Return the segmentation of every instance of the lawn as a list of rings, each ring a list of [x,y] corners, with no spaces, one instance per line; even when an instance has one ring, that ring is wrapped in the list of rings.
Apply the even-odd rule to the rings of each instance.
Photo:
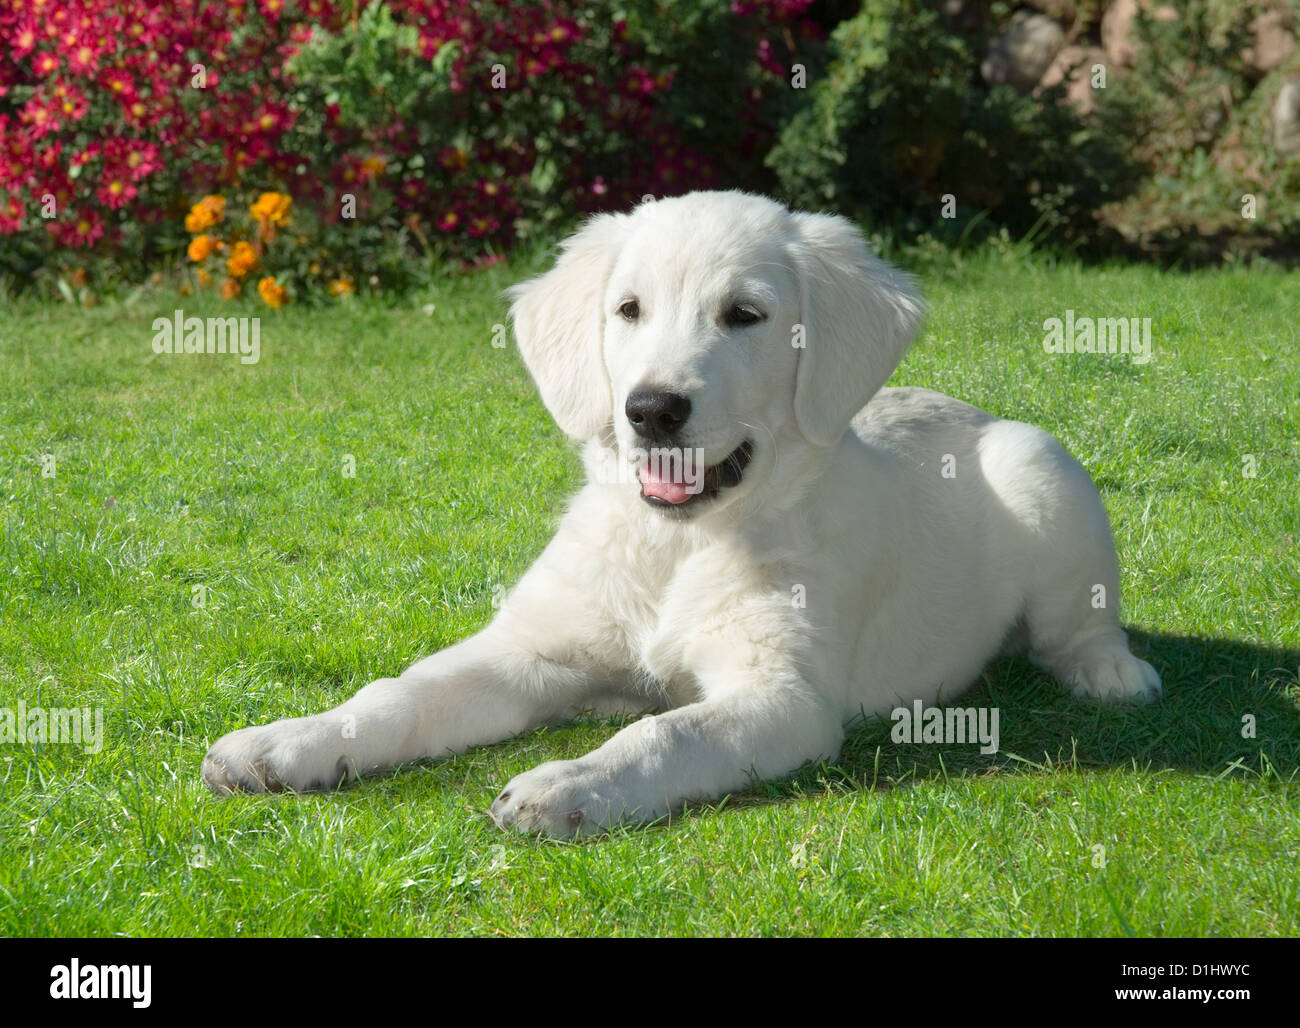
[[[104,746],[0,744],[0,935],[776,934],[1171,935],[1300,934],[1300,450],[1300,274],[1258,269],[1189,273],[993,257],[921,267],[931,315],[892,383],[928,386],[1054,432],[1094,474],[1112,517],[1123,573],[1123,615],[1137,650],[1163,674],[1168,699],[1151,710],[1106,709],[1070,701],[1048,677],[1014,660],[990,668],[968,702],[1000,707],[1001,753],[983,757],[976,746],[894,745],[888,721],[860,724],[839,760],[662,824],[572,845],[507,836],[484,813],[505,781],[543,760],[577,756],[615,731],[618,721],[581,719],[451,759],[405,767],[327,795],[212,798],[198,772],[208,743],[236,727],[321,710],[485,624],[500,587],[512,583],[544,545],[580,468],[538,400],[512,346],[494,347],[503,287],[541,266],[541,255],[455,280],[393,307],[362,303],[261,313],[261,360],[154,354],[154,317],[230,313],[220,301],[147,291],[88,309],[0,297],[0,707],[102,707]],[[1043,322],[1070,309],[1080,316],[1151,318],[1153,360],[1045,353]]]

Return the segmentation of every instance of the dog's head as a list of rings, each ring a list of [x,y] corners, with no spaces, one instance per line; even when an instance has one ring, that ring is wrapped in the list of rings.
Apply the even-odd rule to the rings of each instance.
[[[908,277],[873,256],[857,228],[840,217],[792,212],[770,200],[738,192],[699,192],[641,205],[633,213],[596,215],[568,240],[554,269],[511,290],[513,318],[520,351],[560,429],[578,440],[598,439],[632,470],[627,485],[664,513],[682,517],[721,507],[757,487],[775,468],[777,440],[791,435],[810,446],[827,447],[839,442],[851,420],[889,376],[918,328],[921,306]]]

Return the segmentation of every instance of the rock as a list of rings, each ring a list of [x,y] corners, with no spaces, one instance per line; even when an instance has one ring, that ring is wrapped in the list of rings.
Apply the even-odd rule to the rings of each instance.
[[[1118,64],[1130,67],[1135,63],[1137,54],[1137,44],[1133,36],[1133,25],[1138,9],[1138,0],[1117,0],[1106,10],[1101,23],[1101,36],[1102,44],[1111,60]]]
[[[1271,111],[1275,149],[1282,154],[1300,153],[1300,78],[1292,78],[1285,83],[1280,91]]]
[[[1285,9],[1273,8],[1258,15],[1251,21],[1250,28],[1253,38],[1252,45],[1244,49],[1241,55],[1249,70],[1256,77],[1261,77],[1280,66],[1289,58],[1296,48],[1291,11]]]
[[[1101,41],[1112,62],[1130,68],[1136,63],[1139,46],[1134,27],[1134,22],[1140,9],[1153,21],[1164,22],[1178,20],[1177,10],[1168,5],[1153,7],[1149,0],[1117,0],[1106,10],[1101,23]]]
[[[1070,45],[1060,50],[1038,84],[1040,88],[1048,88],[1067,80],[1067,101],[1082,114],[1091,113],[1097,106],[1096,90],[1092,86],[1093,67],[1097,65],[1109,66],[1109,58],[1105,50],[1097,47]],[[1110,70],[1107,66],[1108,87]]]
[[[1004,31],[990,43],[988,54],[981,66],[981,72],[986,82],[992,85],[1007,83],[1022,91],[1030,91],[1039,81],[1064,43],[1065,33],[1057,23],[1043,14],[1019,11],[1011,19]]]

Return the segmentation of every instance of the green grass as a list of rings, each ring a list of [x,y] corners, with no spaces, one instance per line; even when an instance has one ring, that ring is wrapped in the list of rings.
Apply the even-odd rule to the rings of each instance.
[[[0,317],[0,705],[103,706],[107,741],[98,755],[61,745],[0,746],[0,934],[806,934],[1211,935],[1300,934],[1300,576],[1296,552],[1300,506],[1300,276],[1265,270],[1179,273],[988,259],[926,273],[930,321],[893,382],[929,386],[1056,433],[1096,477],[1114,522],[1135,648],[1163,673],[1169,699],[1151,710],[1109,710],[1069,701],[1048,678],[1017,661],[991,667],[970,702],[1001,707],[1002,753],[982,758],[975,747],[894,746],[887,722],[860,725],[838,761],[659,825],[574,845],[505,836],[484,814],[497,788],[538,761],[579,755],[615,731],[616,721],[580,720],[444,761],[408,766],[329,795],[212,799],[199,782],[199,761],[211,741],[236,727],[321,710],[486,623],[495,587],[513,582],[544,545],[579,467],[537,400],[513,349],[491,346],[501,289],[537,264],[492,269],[391,309],[364,305],[262,313],[262,361],[153,355],[150,322],[161,312],[216,313],[195,299],[153,294],[88,310],[13,301]],[[1044,354],[1042,321],[1068,309],[1099,316],[1152,317],[1156,359],[1139,367],[1124,359]],[[41,454],[56,456],[56,476],[43,477]],[[1255,738],[1242,738],[1243,715],[1255,715]]]

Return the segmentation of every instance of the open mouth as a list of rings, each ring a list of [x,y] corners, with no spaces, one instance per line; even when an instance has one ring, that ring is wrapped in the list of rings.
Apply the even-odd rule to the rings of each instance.
[[[675,450],[652,453],[649,460],[638,470],[642,498],[653,506],[678,511],[696,504],[703,499],[713,499],[723,489],[739,485],[752,455],[752,440],[745,440],[723,460],[700,471],[690,460],[688,451]]]

